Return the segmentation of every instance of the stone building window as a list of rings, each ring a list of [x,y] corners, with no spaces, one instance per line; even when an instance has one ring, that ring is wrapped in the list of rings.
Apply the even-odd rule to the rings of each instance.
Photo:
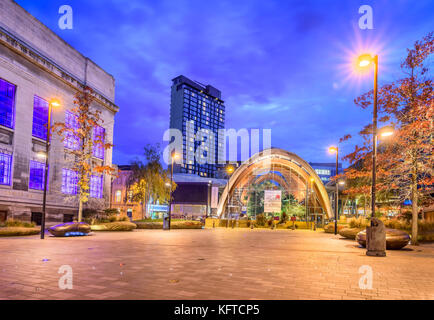
[[[2,79],[0,79],[0,125],[13,129],[14,127],[14,110],[15,92],[16,86]]]
[[[70,149],[74,150],[78,150],[80,145],[80,143],[79,138],[72,133],[70,132],[65,132],[64,147]],[[79,128],[78,117],[71,112],[67,111],[65,117],[65,123],[66,127],[73,129],[77,129]]]
[[[103,176],[101,175],[92,175],[90,179],[90,197],[95,198],[102,198],[103,194]]]
[[[77,187],[78,177],[76,172],[70,169],[67,169],[63,168],[62,171],[62,187],[61,189],[62,193],[67,194],[73,195],[77,194]]]
[[[115,192],[115,202],[117,203],[121,203],[122,194],[121,190],[119,190]]]
[[[34,98],[33,114],[33,118],[32,135],[35,137],[46,140],[47,134],[47,128],[46,126],[48,122],[48,117],[49,105],[47,101],[35,95]]]
[[[4,153],[0,151],[0,185],[10,185],[11,179],[11,171],[12,155],[10,154]]]
[[[104,155],[105,147],[104,149],[105,137],[105,130],[104,128],[100,126],[96,126],[94,129],[93,136],[94,142],[93,155],[98,158],[100,159],[104,159]]]
[[[37,161],[30,160],[30,168],[29,183],[29,187],[30,189],[39,190],[43,190],[44,188],[45,174],[45,164]]]

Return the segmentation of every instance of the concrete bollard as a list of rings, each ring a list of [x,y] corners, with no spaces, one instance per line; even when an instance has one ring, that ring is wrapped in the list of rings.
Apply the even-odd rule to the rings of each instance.
[[[385,257],[386,255],[386,234],[384,225],[382,221],[376,218],[371,218],[371,224],[366,229],[366,249],[367,247],[366,255],[370,256],[374,256]]]

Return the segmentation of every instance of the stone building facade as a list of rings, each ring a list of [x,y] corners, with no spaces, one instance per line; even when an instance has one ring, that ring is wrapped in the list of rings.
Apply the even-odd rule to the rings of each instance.
[[[42,133],[44,128],[43,121],[48,115],[48,103],[53,99],[60,101],[60,106],[52,110],[52,123],[67,121],[68,111],[73,105],[74,95],[84,84],[95,90],[95,100],[92,107],[100,110],[104,129],[106,135],[105,142],[113,142],[114,117],[119,108],[114,104],[115,84],[114,78],[100,67],[73,48],[48,28],[13,1],[7,0],[0,0],[0,220],[12,218],[39,222],[41,216],[43,191],[41,185],[44,169],[41,151],[45,151],[45,139]],[[70,221],[77,213],[78,203],[69,173],[74,160],[65,151],[66,145],[57,134],[53,134],[49,156],[49,173],[47,200],[47,223],[61,221]],[[87,206],[102,209],[107,208],[110,195],[111,179],[108,175],[92,179],[93,195]],[[112,160],[112,149],[104,151],[93,159],[96,163],[110,165]]]
[[[131,192],[130,194],[127,187],[128,183],[128,180],[131,174],[131,165],[119,165],[118,170],[117,177],[113,180],[112,184],[111,205],[110,207],[118,210],[119,216],[123,217],[126,216],[133,220],[139,220],[143,218],[143,209],[141,204],[137,202],[131,201]]]

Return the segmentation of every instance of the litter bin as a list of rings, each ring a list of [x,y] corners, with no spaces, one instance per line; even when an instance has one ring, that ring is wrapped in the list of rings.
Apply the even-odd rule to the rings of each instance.
[[[163,230],[169,230],[169,217],[166,215],[164,215],[163,220]]]
[[[367,250],[366,255],[371,256],[377,256],[382,257],[386,256],[386,234],[384,225],[381,220],[376,218],[372,218],[370,225],[366,229],[366,246]]]

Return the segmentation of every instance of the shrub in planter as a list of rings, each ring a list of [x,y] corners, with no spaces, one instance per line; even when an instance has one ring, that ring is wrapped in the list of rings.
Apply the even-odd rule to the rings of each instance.
[[[324,227],[324,231],[327,233],[334,233],[335,229],[334,226],[334,222],[332,222],[330,223],[325,226]],[[338,231],[346,227],[345,225],[339,225],[338,223],[337,229],[339,229],[336,231],[340,232]]]
[[[369,221],[366,219],[362,217],[357,217],[359,218],[352,218],[348,219],[349,227],[352,228],[358,228],[363,229],[367,226],[369,225]]]
[[[339,226],[338,228],[339,232],[338,231],[339,235],[340,235],[345,238],[355,240],[358,233],[364,229],[365,228],[344,228],[339,230]],[[334,232],[334,227],[333,230]]]
[[[33,228],[35,227],[35,223],[33,222],[26,222],[18,220],[12,219],[8,219],[10,220],[5,221],[3,225],[6,227],[16,227],[29,228]]]
[[[267,220],[265,216],[263,215],[265,214],[258,214],[256,217],[256,224],[259,226],[265,226],[265,225],[267,222]]]

